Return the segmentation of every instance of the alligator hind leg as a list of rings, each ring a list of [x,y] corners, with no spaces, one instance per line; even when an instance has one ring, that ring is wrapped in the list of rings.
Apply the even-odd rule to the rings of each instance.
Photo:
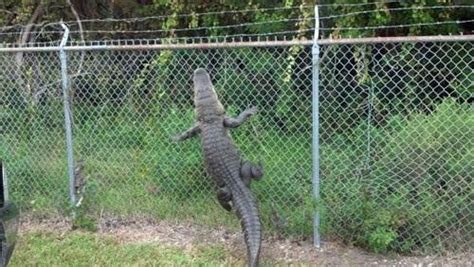
[[[242,161],[240,173],[242,179],[245,185],[248,187],[250,186],[251,179],[260,180],[263,176],[264,173],[262,164],[255,165],[249,161]]]
[[[228,211],[231,211],[232,207],[230,204],[230,203],[232,199],[232,195],[230,191],[227,187],[223,186],[224,187],[219,187],[217,191],[217,198],[221,206]]]

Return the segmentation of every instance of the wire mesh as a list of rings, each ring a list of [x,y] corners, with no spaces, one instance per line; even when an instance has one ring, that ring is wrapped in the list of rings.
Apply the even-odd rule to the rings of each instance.
[[[65,144],[63,133],[64,123],[62,113],[62,100],[60,92],[60,67],[58,55],[51,53],[1,53],[0,60],[2,66],[0,70],[0,101],[1,105],[0,114],[0,131],[1,135],[0,156],[5,160],[8,172],[11,176],[9,181],[14,201],[21,203],[22,208],[31,209],[39,208],[50,211],[63,208],[67,200],[67,181],[63,175],[66,169]],[[57,81],[50,84],[51,81]]]
[[[213,225],[237,226],[237,220],[219,206],[210,180],[204,172],[199,139],[178,143],[171,142],[171,136],[188,128],[194,121],[192,73],[199,66],[208,70],[227,113],[234,116],[250,106],[257,106],[261,111],[247,123],[230,133],[247,160],[264,163],[265,173],[263,180],[252,183],[252,189],[258,198],[266,233],[310,238],[312,231],[312,218],[315,207],[321,208],[322,240],[338,240],[380,251],[388,250],[407,253],[424,253],[471,250],[473,242],[473,210],[474,122],[472,109],[473,55],[472,42],[454,42],[416,42],[322,45],[320,70],[321,202],[315,203],[312,196],[311,177],[311,81],[313,71],[310,46],[145,50],[68,51],[68,62],[70,77],[77,192],[81,203],[79,209],[91,219],[106,216],[165,218],[185,220]],[[67,210],[67,177],[59,61],[57,52],[30,52],[21,54],[1,53],[0,83],[2,100],[0,155],[9,162],[12,196],[24,210],[55,210],[61,212]]]
[[[323,219],[326,234],[380,251],[391,250],[402,252],[421,253],[472,248],[474,213],[472,209],[474,166],[473,149],[474,125],[472,105],[473,97],[472,42],[444,43],[440,42],[416,43],[370,44],[325,46],[321,66],[321,112],[322,198],[325,203]]]

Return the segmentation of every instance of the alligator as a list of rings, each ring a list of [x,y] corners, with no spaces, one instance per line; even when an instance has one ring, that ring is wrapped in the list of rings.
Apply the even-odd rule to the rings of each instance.
[[[240,221],[247,249],[247,256],[248,266],[258,266],[262,235],[262,228],[256,200],[250,189],[250,183],[252,179],[259,180],[263,177],[263,168],[261,163],[255,164],[242,158],[229,133],[227,128],[235,128],[240,126],[250,117],[258,111],[256,107],[249,108],[235,118],[226,115],[223,106],[218,98],[208,73],[204,68],[199,68],[194,71],[194,100],[197,122],[189,129],[173,137],[173,141],[181,141],[201,134],[201,143],[205,166],[207,174],[212,177],[215,183],[218,203],[228,211],[235,209],[236,214]]]

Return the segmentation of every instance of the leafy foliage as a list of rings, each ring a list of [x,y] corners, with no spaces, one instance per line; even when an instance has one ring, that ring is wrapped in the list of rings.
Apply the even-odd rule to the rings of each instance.
[[[269,0],[247,1],[226,0],[216,3],[203,0],[186,2],[163,0],[119,1],[103,0],[83,1],[71,0],[71,7],[66,0],[55,1],[45,0],[13,1],[5,0],[0,5],[0,25],[9,25],[58,21],[62,19],[75,22],[74,9],[81,19],[128,18],[152,16],[166,16],[166,18],[132,21],[125,23],[97,22],[84,24],[84,30],[111,30],[111,32],[90,32],[85,34],[86,39],[122,39],[194,36],[213,36],[239,34],[248,34],[310,29],[312,25],[312,10],[310,6],[316,4],[316,0],[291,0],[281,1]],[[469,0],[430,0],[418,2],[408,1],[393,1],[389,2],[375,1],[370,5],[358,6],[336,5],[341,4],[361,3],[359,1],[336,0],[338,1],[319,1],[320,4],[334,4],[321,7],[321,16],[359,12],[358,14],[322,20],[322,27],[335,27],[333,31],[324,31],[323,35],[336,37],[426,35],[466,32],[472,31],[472,24],[447,24],[427,26],[413,26],[400,28],[378,29],[340,29],[346,27],[384,26],[462,20],[472,18],[474,10],[467,8],[432,9],[421,9],[425,7],[437,6],[468,5]],[[305,19],[298,22],[284,22],[248,25],[243,27],[204,29],[196,31],[169,31],[150,33],[131,33],[119,32],[125,30],[189,29],[222,25],[232,25],[273,20],[295,19],[296,17]],[[219,14],[220,11],[254,9],[276,7],[296,7],[294,9],[247,12],[238,12],[227,14]],[[61,36],[40,34],[32,36],[28,40],[45,41],[58,40]],[[312,31],[291,34],[296,37],[311,38]],[[48,25],[45,30],[61,30],[53,25]],[[16,42],[15,38],[5,37],[5,41]],[[200,13],[212,13],[204,16],[196,15]],[[197,14],[189,16],[180,16],[180,14]],[[32,15],[39,10],[37,18]],[[73,34],[73,38],[79,38],[78,34]],[[367,10],[376,12],[359,13]],[[73,29],[77,30],[76,25],[72,24]],[[388,10],[401,8],[406,10]],[[40,30],[41,26],[32,29]]]
[[[391,250],[402,252],[417,252],[435,251],[442,246],[454,249],[461,244],[472,242],[472,227],[465,224],[474,218],[474,213],[465,207],[468,200],[472,196],[471,187],[472,183],[474,155],[471,147],[463,145],[469,143],[474,135],[474,119],[471,106],[461,105],[450,99],[437,106],[434,114],[428,115],[418,113],[405,120],[395,116],[387,123],[392,130],[372,135],[376,138],[371,169],[360,174],[354,173],[354,167],[341,167],[346,164],[358,164],[349,158],[342,158],[338,161],[329,161],[322,163],[327,169],[340,171],[326,174],[323,193],[327,213],[325,218],[327,234],[338,233],[348,242],[353,242],[380,252]],[[351,155],[350,151],[332,151],[333,147],[329,146],[323,149],[322,153],[345,155]],[[363,146],[365,139],[353,140],[348,150]]]
[[[353,45],[331,46],[324,47],[321,66],[321,100],[324,104],[321,109],[321,122],[325,130],[323,138],[337,131],[350,131],[363,121],[370,120],[375,122],[378,127],[385,127],[390,116],[398,115],[409,116],[413,111],[431,113],[439,102],[448,97],[454,98],[460,103],[472,103],[474,88],[470,83],[472,74],[472,68],[469,64],[471,43],[467,42],[453,43],[444,43],[430,42],[428,43],[405,43],[389,44],[383,43],[372,45]]]
[[[436,6],[469,5],[469,1],[441,0],[427,0],[425,1],[366,1],[374,3],[373,5],[361,6],[329,6],[323,8],[323,14],[345,14],[354,13],[354,15],[334,18],[324,22],[324,27],[334,27],[335,29],[331,32],[325,32],[325,37],[330,35],[334,38],[345,37],[399,36],[412,35],[427,35],[457,33],[472,30],[472,25],[443,24],[439,25],[415,25],[418,24],[461,20],[469,19],[474,14],[471,8],[456,8],[430,9],[430,7]],[[361,1],[355,1],[337,0],[335,1],[322,1],[322,3],[333,4],[357,4]],[[410,25],[412,26],[385,28],[382,26],[392,26],[395,25]],[[364,29],[364,27],[375,27],[375,29]],[[375,11],[363,13],[368,10]],[[350,28],[348,29],[337,29],[339,28]]]

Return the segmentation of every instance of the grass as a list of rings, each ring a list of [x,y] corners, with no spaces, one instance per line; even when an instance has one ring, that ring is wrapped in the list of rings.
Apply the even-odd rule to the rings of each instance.
[[[33,232],[24,234],[19,238],[16,249],[9,266],[105,266],[211,266],[245,266],[244,260],[232,257],[230,253],[226,251],[224,247],[217,245],[199,245],[186,250],[154,243],[135,244],[131,243],[121,243],[114,239],[101,236],[97,234],[84,232],[72,232],[62,235],[55,233]],[[273,264],[262,262],[262,266],[272,266]]]
[[[189,127],[193,119],[192,110],[184,112],[156,113],[159,118],[150,117],[137,123],[138,118],[116,115],[96,114],[84,120],[77,109],[75,118],[76,126],[74,130],[75,157],[85,159],[85,174],[87,181],[85,201],[83,206],[89,216],[96,218],[102,213],[114,216],[142,216],[163,219],[188,219],[212,225],[224,225],[228,227],[238,227],[239,223],[232,214],[226,213],[217,203],[211,180],[204,172],[198,139],[175,144],[170,142],[170,136]],[[265,178],[252,186],[259,200],[263,223],[268,231],[274,230],[291,235],[310,235],[312,230],[309,200],[311,196],[310,163],[310,135],[298,133],[287,134],[266,126],[257,119],[231,132],[246,158],[255,162],[261,160],[265,167]],[[59,123],[57,128],[48,128],[46,123],[24,129],[19,133],[5,134],[5,142],[0,143],[0,154],[8,158],[10,176],[14,178],[11,183],[12,195],[25,211],[42,213],[53,212],[65,213],[68,208],[68,187],[63,130]],[[276,226],[270,217],[276,213],[288,222]],[[256,134],[253,127],[267,129]],[[132,111],[123,112],[133,114]]]
[[[323,200],[321,207],[321,223],[322,235],[378,251],[416,252],[422,254],[446,249],[455,250],[468,248],[472,241],[472,223],[473,213],[468,204],[471,196],[474,151],[471,146],[473,123],[472,108],[447,100],[432,114],[412,114],[408,117],[394,116],[382,128],[370,126],[371,142],[370,155],[367,155],[367,123],[321,142],[321,193]],[[176,220],[189,220],[210,225],[238,227],[238,220],[218,206],[212,187],[212,182],[204,173],[199,141],[195,139],[176,144],[170,142],[169,136],[192,125],[192,111],[171,111],[165,114],[154,112],[155,116],[132,116],[97,114],[81,120],[81,112],[76,112],[75,142],[76,156],[86,160],[85,172],[87,179],[86,196],[82,208],[85,215],[96,218],[100,215],[130,217],[137,216]],[[262,160],[265,167],[264,179],[251,185],[258,199],[263,223],[267,233],[275,232],[289,236],[310,236],[312,232],[312,218],[314,207],[311,190],[311,138],[306,128],[298,132],[277,128],[258,118],[231,132],[232,136],[245,156],[252,161]],[[41,124],[18,132],[5,133],[0,144],[0,157],[6,156],[11,180],[12,195],[25,211],[35,211],[42,215],[50,210],[62,212],[67,210],[67,183],[65,155],[62,128],[50,129]],[[126,109],[123,114],[135,114]],[[89,229],[92,221],[85,220]]]

